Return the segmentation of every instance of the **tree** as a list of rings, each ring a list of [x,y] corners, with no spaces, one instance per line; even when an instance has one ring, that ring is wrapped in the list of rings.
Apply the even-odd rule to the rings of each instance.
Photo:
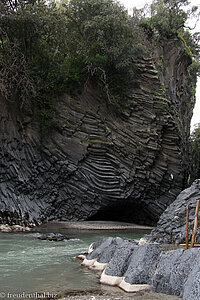
[[[124,97],[128,82],[131,82],[126,78],[132,78],[134,71],[134,65],[133,61],[137,59],[142,53],[141,48],[138,52],[139,43],[136,39],[131,26],[131,19],[125,9],[117,2],[110,0],[71,0],[65,5],[68,24],[68,29],[70,33],[68,47],[71,57],[75,60],[81,61],[84,66],[83,72],[88,79],[88,76],[98,78],[98,82],[105,90],[109,101],[118,101]]]
[[[40,95],[39,100],[41,97],[41,91],[52,89],[57,87],[59,82],[56,78],[58,74],[61,63],[64,59],[65,39],[65,18],[54,5],[46,5],[44,1],[28,0],[15,1],[5,0],[2,4],[4,8],[3,13],[1,10],[0,25],[0,52],[1,58],[0,65],[1,69],[0,78],[0,92],[8,99],[14,98],[21,99],[20,107],[25,103],[31,101],[36,95]]]
[[[71,91],[75,89],[80,89],[89,79],[93,78],[104,90],[110,102],[117,101],[121,101],[125,94],[129,80],[134,74],[134,61],[142,54],[141,47],[134,34],[131,25],[131,19],[128,15],[126,10],[118,3],[111,0],[73,0],[64,2],[62,9],[60,5],[56,5],[54,1],[46,3],[42,0],[3,0],[2,5],[3,9],[0,16],[0,42],[1,46],[0,53],[2,56],[2,69],[4,70],[0,75],[1,85],[0,90],[8,99],[15,90],[21,101],[22,106],[34,93],[38,95],[37,102],[40,103],[45,94],[59,93],[65,90]],[[26,89],[35,91],[28,95],[17,84],[15,79],[17,73],[20,74],[20,69],[24,71],[24,84],[31,83],[33,88]],[[9,61],[12,59],[13,63],[6,64],[7,56],[10,56]],[[15,66],[15,72],[9,71],[10,66]],[[19,64],[23,61],[23,69]],[[16,57],[18,62],[14,64]],[[14,79],[11,74],[15,74]],[[5,94],[6,89],[9,93]]]
[[[186,11],[186,6],[190,4],[188,0],[154,0],[148,9],[150,12],[150,17],[144,16],[141,20],[141,25],[146,28],[148,27],[156,29],[161,37],[166,37],[168,38],[177,36],[177,32],[183,30],[187,27],[186,22],[189,17],[199,14],[197,6],[193,6]]]
[[[188,4],[188,1],[184,1],[166,0],[154,0],[151,6],[151,18],[153,25],[158,31],[160,35],[168,37],[171,37],[176,35],[177,31],[184,27],[185,23],[187,19],[187,13],[183,10],[182,6]]]

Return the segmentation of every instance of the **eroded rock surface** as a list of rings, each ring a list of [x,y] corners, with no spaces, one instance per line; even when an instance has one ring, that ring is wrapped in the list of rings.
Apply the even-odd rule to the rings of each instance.
[[[195,249],[183,250],[179,249],[177,250],[172,250],[162,254],[158,263],[156,271],[153,277],[153,284],[156,291],[179,296],[185,300],[198,300],[200,296],[200,292],[199,285],[200,283],[198,274],[199,270],[199,259],[200,249]]]
[[[183,300],[198,300],[200,297],[200,264],[199,255],[197,258],[197,261],[192,271],[189,275],[187,280],[185,284],[185,287],[183,295]]]
[[[144,284],[149,283],[156,269],[158,259],[160,255],[163,250],[161,246],[158,244],[145,244],[147,245],[142,245],[137,247],[134,251],[130,258],[129,262],[128,267],[124,275],[124,279],[126,283],[133,284]]]
[[[41,132],[40,123],[35,112],[27,108],[22,114],[16,101],[10,102],[0,99],[0,204],[0,222],[13,223],[41,222],[45,220],[66,220],[71,221],[93,219],[108,219],[154,225],[161,214],[183,188],[187,179],[188,173],[187,163],[189,127],[194,101],[192,93],[192,84],[188,82],[187,66],[191,63],[180,40],[165,42],[158,52],[158,57],[162,53],[166,66],[160,78],[157,65],[159,58],[150,57],[138,62],[136,76],[126,100],[123,104],[123,111],[119,114],[113,106],[108,105],[104,95],[91,83],[86,87],[81,95],[70,96],[66,95],[59,99],[55,99],[57,128]],[[179,124],[183,124],[184,131],[180,128]],[[186,105],[186,97],[191,98]]]
[[[120,243],[116,243],[117,238],[107,238],[95,243],[95,249],[87,256],[88,262],[87,266],[91,266],[96,264],[105,249],[109,258],[99,271],[103,271],[100,276],[100,281],[102,284],[118,286],[127,292],[134,292],[148,289],[153,290],[158,293],[162,293],[177,296],[184,300],[200,300],[200,278],[199,274],[200,268],[200,248],[186,250],[182,249],[178,249],[165,252],[158,243],[153,243],[142,245],[137,244],[133,241],[124,239],[120,239]],[[115,242],[116,247],[114,252],[111,246]],[[106,243],[110,245],[106,247]],[[108,253],[110,248],[110,255]]]
[[[178,244],[185,243],[186,237],[186,209],[189,204],[189,241],[191,238],[194,226],[194,220],[196,208],[197,200],[200,200],[200,179],[196,179],[190,187],[184,190],[180,193],[176,199],[164,212],[161,216],[157,224],[156,228],[152,230],[151,234],[145,237],[147,240],[152,242],[169,243],[174,242]],[[200,243],[200,229],[198,226],[196,237],[196,242]]]

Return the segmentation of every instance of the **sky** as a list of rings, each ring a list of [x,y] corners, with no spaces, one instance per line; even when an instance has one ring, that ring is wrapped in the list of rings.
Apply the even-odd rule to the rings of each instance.
[[[195,127],[195,124],[200,123],[200,78],[198,78],[196,93],[196,102],[191,123],[191,130],[192,132]],[[149,0],[119,0],[119,2],[123,4],[129,11],[131,14],[131,10],[133,7],[142,8],[143,8],[146,3],[150,3],[153,1]],[[191,0],[190,3],[191,6],[195,5],[200,7],[199,0]],[[194,31],[196,32],[200,32],[200,21],[198,21],[197,25]],[[192,20],[189,23],[190,26],[192,26],[194,22],[193,23]]]

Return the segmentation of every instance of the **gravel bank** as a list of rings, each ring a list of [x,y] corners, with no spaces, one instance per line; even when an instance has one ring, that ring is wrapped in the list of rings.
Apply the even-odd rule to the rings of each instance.
[[[90,221],[72,222],[66,221],[64,222],[48,222],[34,228],[33,231],[41,231],[45,230],[51,232],[56,228],[56,230],[63,229],[87,230],[124,230],[128,229],[145,230],[151,230],[155,227],[147,226],[145,226],[132,223],[119,222],[107,221]]]
[[[81,295],[81,293],[77,295],[69,295],[59,300],[178,300],[182,299],[176,296],[168,295],[160,293],[146,292],[140,292],[129,295],[122,293],[124,292],[119,290],[119,292],[114,292],[111,294],[107,293],[101,294],[99,295],[95,293],[86,295]]]

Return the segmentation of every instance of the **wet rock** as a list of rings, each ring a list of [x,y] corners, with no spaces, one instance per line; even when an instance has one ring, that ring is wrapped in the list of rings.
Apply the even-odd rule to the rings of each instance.
[[[61,234],[57,233],[49,233],[45,234],[40,234],[37,238],[40,240],[54,241],[58,241],[69,240],[70,238]]]

